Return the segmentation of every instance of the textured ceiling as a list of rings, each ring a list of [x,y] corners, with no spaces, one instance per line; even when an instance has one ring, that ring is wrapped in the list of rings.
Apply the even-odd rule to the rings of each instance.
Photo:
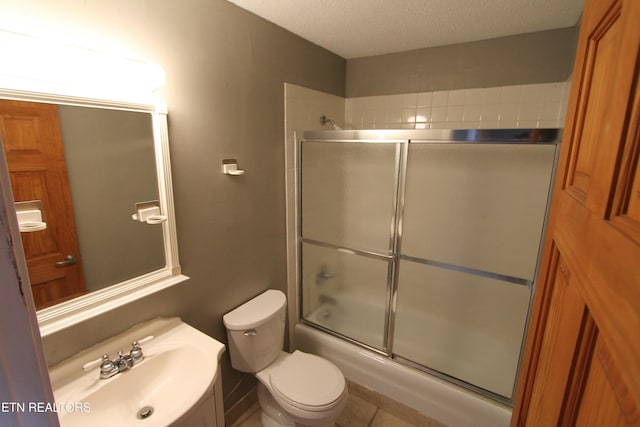
[[[347,59],[486,39],[573,26],[577,23],[582,10],[583,0],[228,0],[231,2]]]

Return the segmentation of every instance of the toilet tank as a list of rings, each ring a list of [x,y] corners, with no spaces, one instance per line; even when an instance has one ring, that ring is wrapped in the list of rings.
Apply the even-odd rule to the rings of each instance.
[[[240,371],[253,373],[258,372],[275,360],[283,349],[285,324],[286,298],[283,292],[276,290],[268,290],[236,308],[223,316],[223,321],[226,328],[231,362],[233,368]]]

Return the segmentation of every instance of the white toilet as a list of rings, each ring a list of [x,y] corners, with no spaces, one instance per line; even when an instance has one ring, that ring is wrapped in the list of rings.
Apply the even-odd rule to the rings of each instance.
[[[283,351],[286,302],[286,296],[279,290],[268,290],[224,315],[223,319],[227,332],[231,362],[234,369],[244,372],[255,373],[258,380],[258,397],[262,413],[262,423],[264,427],[281,426],[332,426],[346,404],[347,390],[344,376],[334,364],[318,356],[295,350],[291,355]]]

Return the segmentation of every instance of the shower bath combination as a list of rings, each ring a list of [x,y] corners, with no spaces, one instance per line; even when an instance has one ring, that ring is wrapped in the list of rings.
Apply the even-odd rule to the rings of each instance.
[[[311,327],[355,346],[354,355],[363,348],[391,363],[418,370],[507,405],[511,403],[527,321],[560,140],[559,129],[481,130],[417,130],[307,131],[298,143],[299,257],[300,323],[295,330]],[[331,359],[342,368],[359,364]],[[313,334],[305,333],[304,343]],[[336,124],[323,116],[327,124]]]

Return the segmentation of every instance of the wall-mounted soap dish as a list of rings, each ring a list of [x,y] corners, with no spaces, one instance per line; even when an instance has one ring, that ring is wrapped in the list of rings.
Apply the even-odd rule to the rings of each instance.
[[[39,200],[34,200],[32,201],[16,202],[15,206],[20,232],[32,232],[44,230],[47,228],[47,224],[43,221],[42,208],[42,202]]]
[[[159,203],[156,199],[155,201],[139,202],[135,204],[135,213],[131,215],[133,220],[150,224],[158,224],[167,221],[167,217],[165,215],[161,215]]]
[[[222,173],[226,175],[237,176],[244,175],[246,170],[239,169],[236,159],[222,159]]]

